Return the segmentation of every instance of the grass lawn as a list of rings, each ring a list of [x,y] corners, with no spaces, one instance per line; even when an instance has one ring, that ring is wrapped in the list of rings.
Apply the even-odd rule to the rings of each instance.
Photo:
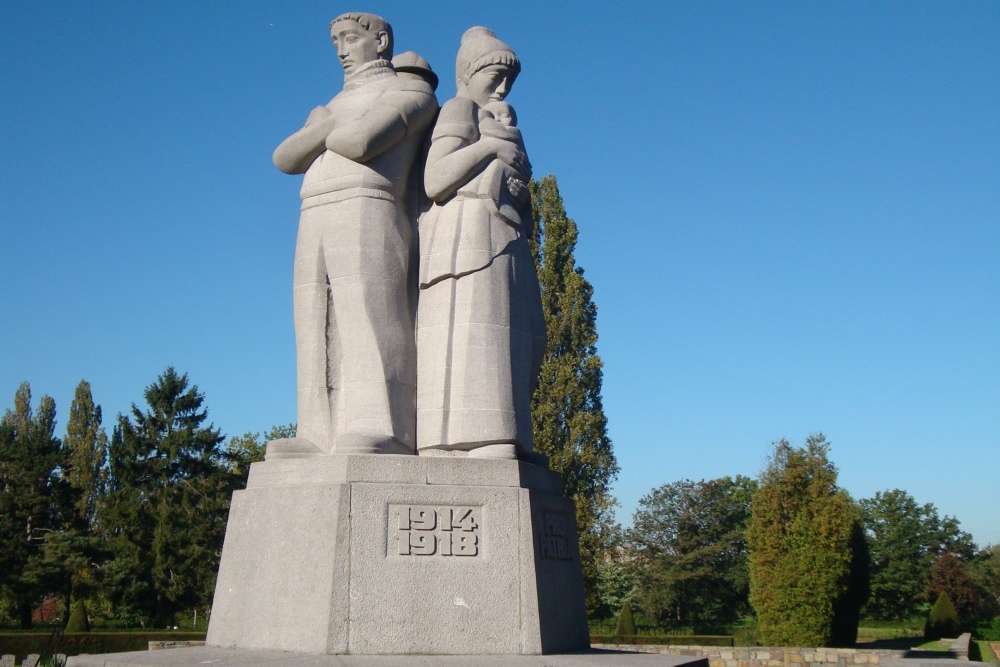
[[[933,651],[949,651],[952,642],[934,641],[930,641],[916,646],[915,648]]]
[[[997,658],[996,654],[991,650],[989,641],[981,640],[973,640],[972,645],[970,645],[970,659],[977,659],[985,663],[991,663],[996,664],[1000,663]],[[978,647],[978,655],[975,655],[976,651],[976,647]]]

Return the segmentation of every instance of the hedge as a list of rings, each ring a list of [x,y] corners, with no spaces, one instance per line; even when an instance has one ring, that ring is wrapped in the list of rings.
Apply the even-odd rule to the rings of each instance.
[[[59,639],[57,652],[68,655],[114,653],[132,651],[147,651],[149,641],[204,641],[206,636],[205,632],[88,632],[86,633],[64,633]],[[0,655],[15,654],[18,665],[29,654],[40,654],[46,647],[52,635],[51,631],[44,633],[0,633]],[[49,646],[46,655],[53,649]]]
[[[590,644],[617,644],[691,646],[710,646],[733,647],[733,636],[713,635],[630,635],[623,636],[607,635],[590,635]]]

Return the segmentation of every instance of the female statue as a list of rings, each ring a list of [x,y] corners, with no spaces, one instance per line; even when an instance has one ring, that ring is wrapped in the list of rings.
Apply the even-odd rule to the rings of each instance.
[[[521,67],[515,53],[486,28],[474,27],[464,33],[456,64],[457,96],[443,105],[433,131],[424,177],[425,189],[433,205],[420,219],[420,291],[417,314],[418,377],[417,382],[417,442],[420,455],[461,455],[502,458],[533,458],[530,404],[545,346],[545,328],[537,277],[528,243],[533,231],[527,182],[532,174],[512,108],[503,103]]]

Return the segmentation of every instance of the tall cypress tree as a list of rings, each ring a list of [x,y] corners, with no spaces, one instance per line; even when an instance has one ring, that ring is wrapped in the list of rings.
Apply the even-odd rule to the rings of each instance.
[[[57,507],[53,500],[59,483],[57,471],[61,463],[60,440],[54,436],[56,408],[53,399],[43,395],[36,410],[32,410],[30,385],[26,381],[16,390],[14,410],[7,410],[0,422],[0,586],[16,601],[21,627],[30,628],[32,607],[46,591],[44,583],[35,574],[47,534],[58,527]]]
[[[598,565],[604,557],[613,524],[614,499],[609,490],[619,471],[602,406],[602,362],[596,351],[597,334],[596,325],[597,308],[592,299],[593,289],[573,256],[578,234],[575,222],[567,216],[554,175],[530,183],[533,216],[536,232],[532,247],[539,278],[548,339],[538,385],[532,399],[532,414],[535,450],[549,456],[551,468],[561,474],[566,495],[575,500],[587,609],[592,612],[599,606]]]
[[[171,366],[144,392],[148,408],[145,412],[133,403],[131,416],[119,416],[109,449],[110,491],[102,513],[102,524],[108,529],[115,556],[104,568],[105,589],[116,603],[120,614],[171,626],[178,611],[210,604],[221,549],[229,501],[236,479],[225,464],[222,448],[223,436],[212,425],[204,426],[208,412],[203,408],[204,396]]]

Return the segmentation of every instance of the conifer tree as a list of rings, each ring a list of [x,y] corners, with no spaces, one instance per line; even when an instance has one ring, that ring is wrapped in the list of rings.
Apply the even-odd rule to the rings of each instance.
[[[110,492],[102,513],[102,523],[108,529],[115,556],[104,568],[105,589],[117,606],[120,614],[130,614],[158,625],[172,625],[177,611],[210,604],[224,534],[230,496],[237,479],[225,464],[221,447],[224,437],[212,425],[204,426],[208,412],[203,408],[204,396],[171,366],[144,392],[148,408],[145,412],[133,403],[130,417],[119,415],[109,448]]]
[[[30,385],[25,381],[16,391],[13,411],[7,410],[0,422],[0,586],[16,603],[22,628],[30,628],[32,606],[45,591],[45,583],[35,575],[47,534],[57,527],[57,516],[52,498],[56,494],[59,481],[57,471],[61,463],[60,440],[54,436],[56,407],[52,398],[43,395],[36,410],[32,410]]]
[[[751,519],[747,534],[750,557],[750,600],[757,613],[761,637],[766,646],[826,646],[852,644],[856,635],[859,610],[868,597],[867,557],[859,507],[836,485],[837,469],[828,459],[829,444],[821,434],[810,435],[804,449],[793,448],[784,440],[778,442],[760,479],[760,485],[751,504]]]
[[[592,301],[593,289],[573,257],[578,233],[575,222],[567,216],[554,175],[549,175],[530,184],[536,234],[532,246],[539,278],[548,339],[538,385],[531,401],[535,450],[549,457],[551,468],[562,475],[565,494],[575,502],[587,607],[592,612],[599,604],[599,564],[604,557],[613,523],[614,499],[609,490],[619,470],[607,432],[607,423],[602,404],[602,362],[597,353],[596,306]]]

